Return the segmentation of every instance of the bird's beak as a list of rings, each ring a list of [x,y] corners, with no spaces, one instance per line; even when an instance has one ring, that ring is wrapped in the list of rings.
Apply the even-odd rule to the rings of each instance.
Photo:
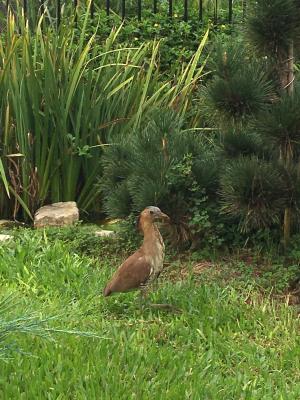
[[[170,222],[170,217],[166,214],[161,212],[159,215],[159,218],[165,221],[166,222]]]

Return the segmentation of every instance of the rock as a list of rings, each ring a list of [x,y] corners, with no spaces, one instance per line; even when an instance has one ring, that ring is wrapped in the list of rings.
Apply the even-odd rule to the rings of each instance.
[[[116,232],[108,230],[101,230],[99,231],[95,231],[95,235],[97,236],[104,237],[112,237],[116,236]]]
[[[0,222],[0,228],[14,227],[25,226],[25,224],[21,222],[10,220],[1,219]]]
[[[4,234],[0,234],[0,242],[4,242],[9,240],[14,238],[12,237],[14,236]]]
[[[52,203],[54,204],[44,206],[37,210],[34,216],[34,227],[39,228],[47,226],[61,226],[70,225],[79,220],[79,211],[75,202],[69,201],[71,202],[66,202]]]
[[[106,224],[109,225],[115,224],[123,220],[119,218],[117,218],[113,219],[107,220]]]
[[[15,222],[13,221],[3,219],[1,219],[0,222],[0,227],[6,227],[11,225]]]

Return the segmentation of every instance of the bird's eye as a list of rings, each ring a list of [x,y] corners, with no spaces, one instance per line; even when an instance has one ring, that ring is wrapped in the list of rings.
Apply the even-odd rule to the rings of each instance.
[[[154,214],[154,212],[150,210],[150,214]]]

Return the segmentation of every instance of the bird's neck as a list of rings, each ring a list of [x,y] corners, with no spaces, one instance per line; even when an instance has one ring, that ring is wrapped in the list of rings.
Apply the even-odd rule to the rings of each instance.
[[[145,253],[151,253],[159,246],[163,247],[164,245],[162,237],[156,225],[152,223],[147,223],[142,225],[142,228],[144,236],[142,247]]]

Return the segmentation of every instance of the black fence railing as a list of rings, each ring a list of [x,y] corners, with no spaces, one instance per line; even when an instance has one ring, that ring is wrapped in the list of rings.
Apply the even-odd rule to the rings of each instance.
[[[234,15],[233,0],[181,0],[181,3],[174,0],[159,0],[147,0],[147,5],[144,0],[128,0],[130,5],[127,8],[126,0],[90,0],[90,4],[86,6],[89,10],[91,19],[93,20],[97,11],[101,10],[105,10],[107,16],[118,13],[123,20],[127,17],[136,16],[141,22],[143,9],[149,11],[149,6],[152,13],[156,14],[165,10],[171,19],[174,15],[174,8],[178,9],[178,5],[184,21],[188,21],[191,15],[198,18],[200,22],[207,16],[211,17],[216,24],[220,21],[219,17],[222,12],[222,23],[225,19],[229,23],[233,22]],[[51,10],[58,25],[60,25],[64,10],[67,8],[74,12],[76,17],[84,8],[82,3],[86,4],[88,3],[77,0],[0,0],[1,9],[7,10],[10,6],[11,10],[23,9],[24,16],[27,18],[32,14],[32,9],[34,8],[35,15],[41,15],[47,11]],[[243,10],[246,9],[246,0],[239,1]],[[213,11],[213,16],[209,15],[208,9]],[[209,2],[210,7],[206,6]],[[130,13],[127,12],[130,8]]]

